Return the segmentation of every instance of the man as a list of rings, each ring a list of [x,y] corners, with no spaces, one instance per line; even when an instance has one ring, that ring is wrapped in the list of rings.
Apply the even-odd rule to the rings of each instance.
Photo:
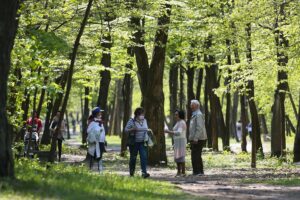
[[[198,175],[200,176],[204,174],[203,167],[202,154],[202,150],[205,144],[207,137],[207,133],[206,133],[204,117],[200,110],[200,104],[198,100],[191,100],[191,102],[190,106],[192,111],[192,115],[189,126],[189,139],[191,146],[191,156],[193,171],[193,175]]]
[[[42,122],[39,118],[36,111],[35,113],[34,111],[34,121],[32,125],[32,117],[29,118],[26,122],[27,125],[29,129],[33,126],[33,127],[35,126],[36,128],[36,132],[38,133],[38,137],[39,136],[43,126],[42,127]]]

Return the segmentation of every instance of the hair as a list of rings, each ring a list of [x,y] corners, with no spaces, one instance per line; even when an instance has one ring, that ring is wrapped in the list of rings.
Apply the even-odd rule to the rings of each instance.
[[[185,119],[185,112],[182,110],[176,110],[175,113],[177,112],[178,113],[178,117],[181,119]]]
[[[198,100],[194,99],[192,101],[191,99],[191,104],[196,104],[194,105],[200,106],[200,102]]]
[[[134,116],[136,117],[144,113],[144,109],[141,107],[137,108],[136,108],[134,112]]]

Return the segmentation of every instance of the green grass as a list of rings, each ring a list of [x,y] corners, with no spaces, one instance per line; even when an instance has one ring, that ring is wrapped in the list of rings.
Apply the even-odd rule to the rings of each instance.
[[[132,178],[108,173],[100,175],[99,174],[88,171],[85,166],[72,166],[64,164],[55,164],[49,165],[41,164],[36,161],[32,161],[24,159],[16,160],[16,180],[6,179],[0,181],[0,191],[1,195],[0,199],[68,199],[72,200],[81,199],[99,199],[114,200],[137,199],[194,199],[194,197],[181,192],[181,191],[169,183],[155,181],[147,179],[147,180],[137,177]]]

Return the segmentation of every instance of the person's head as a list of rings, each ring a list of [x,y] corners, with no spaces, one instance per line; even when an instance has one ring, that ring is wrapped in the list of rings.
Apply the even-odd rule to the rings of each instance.
[[[176,122],[177,121],[178,121],[182,119],[183,121],[185,118],[185,112],[181,110],[176,110],[174,114]]]
[[[100,119],[101,118],[101,114],[102,110],[101,111],[100,107],[96,107],[94,108],[93,108],[92,112],[92,116],[95,118]]]
[[[195,111],[199,109],[200,107],[200,102],[197,100],[194,99],[192,100],[191,101],[190,107],[192,111]]]
[[[144,109],[141,107],[138,108],[137,107],[134,113],[134,118],[136,119],[143,120],[144,118]]]
[[[56,117],[60,117],[61,111],[57,111],[56,116]]]
[[[34,117],[34,118],[38,118],[38,113],[36,111],[33,113]]]

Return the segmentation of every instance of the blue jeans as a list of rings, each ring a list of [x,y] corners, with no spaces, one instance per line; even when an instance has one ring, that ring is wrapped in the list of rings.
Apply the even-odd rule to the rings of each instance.
[[[144,142],[135,142],[135,144],[129,146],[130,156],[130,160],[129,165],[130,175],[134,175],[136,163],[137,154],[139,153],[140,154],[140,158],[142,173],[145,174],[147,173],[146,167],[147,165],[147,158],[148,156],[147,147],[144,146]]]

